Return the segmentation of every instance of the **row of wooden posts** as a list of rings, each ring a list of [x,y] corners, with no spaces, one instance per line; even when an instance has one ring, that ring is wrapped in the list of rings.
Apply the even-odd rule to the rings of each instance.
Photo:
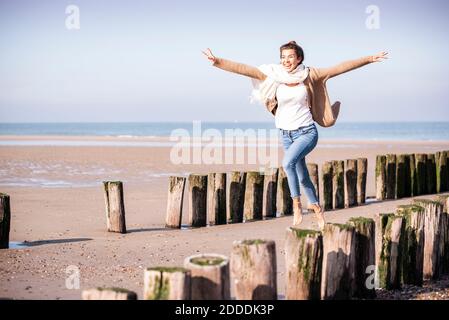
[[[376,197],[378,200],[391,199],[397,199],[407,197],[439,193],[449,191],[449,170],[448,163],[449,151],[439,151],[439,152],[427,154],[420,153],[412,154],[401,154],[397,155],[393,154],[382,155],[378,155],[376,159],[376,172],[375,176],[376,186]]]
[[[415,199],[412,204],[399,206],[395,212],[376,215],[374,219],[360,217],[351,219],[345,224],[326,223],[323,232],[289,227],[286,232],[285,247],[286,270],[285,275],[285,298],[290,300],[305,299],[346,299],[355,298],[370,299],[376,296],[376,288],[391,289],[399,289],[402,284],[422,285],[424,279],[439,279],[442,274],[449,274],[449,216],[448,212],[449,196],[441,196],[435,200]],[[202,254],[186,257],[183,267],[155,267],[145,269],[143,299],[200,300],[204,299],[221,300],[230,299],[232,286],[237,300],[268,300],[277,299],[277,267],[275,242],[271,240],[245,240],[234,242],[230,257],[218,254]],[[137,299],[137,293],[121,289],[105,289],[100,288],[83,291],[83,299]]]

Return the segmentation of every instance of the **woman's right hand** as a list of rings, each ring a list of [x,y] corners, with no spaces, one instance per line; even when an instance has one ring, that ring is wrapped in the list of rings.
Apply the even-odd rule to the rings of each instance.
[[[202,51],[203,53],[212,64],[216,62],[216,57],[214,56],[209,48],[208,48],[204,51]]]

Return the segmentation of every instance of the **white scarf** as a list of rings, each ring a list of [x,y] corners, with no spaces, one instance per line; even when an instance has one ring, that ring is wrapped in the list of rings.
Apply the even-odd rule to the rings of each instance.
[[[277,89],[280,84],[285,84],[302,83],[307,77],[310,70],[302,64],[298,65],[290,74],[281,64],[263,64],[257,68],[268,77],[263,81],[257,79],[251,78],[253,87],[251,97],[251,103],[257,101],[265,105],[275,98]]]

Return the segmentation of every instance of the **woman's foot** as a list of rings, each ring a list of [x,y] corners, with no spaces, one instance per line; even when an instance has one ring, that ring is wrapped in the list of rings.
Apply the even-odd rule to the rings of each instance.
[[[301,224],[303,219],[302,211],[302,207],[299,196],[298,198],[293,198],[293,215],[294,213],[293,221],[293,225],[295,225],[296,226]]]
[[[317,203],[318,204],[313,204],[310,206],[315,213],[316,216],[318,221],[318,225],[321,231],[322,229],[323,231],[325,223],[324,214],[321,206]]]

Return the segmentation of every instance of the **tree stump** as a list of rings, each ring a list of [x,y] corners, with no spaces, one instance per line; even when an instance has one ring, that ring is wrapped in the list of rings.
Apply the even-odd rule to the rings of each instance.
[[[322,166],[322,172],[323,194],[322,199],[323,203],[322,208],[323,206],[323,210],[332,210],[333,208],[333,166],[332,162],[324,162]]]
[[[307,167],[310,178],[315,189],[318,202],[320,202],[319,189],[319,180],[318,169],[318,165],[314,163],[307,163]]]
[[[422,286],[423,280],[424,247],[424,208],[417,205],[402,205],[397,208],[396,213],[404,218],[405,224],[402,248],[403,250],[401,266],[402,272],[402,282],[406,284]]]
[[[276,210],[277,212],[276,204],[278,177],[278,168],[266,168],[264,178],[263,197],[264,201],[263,206],[263,218],[272,218],[276,217]]]
[[[182,209],[184,193],[186,178],[182,177],[170,176],[169,179],[169,184],[167,205],[166,218],[166,227],[171,228],[181,228],[182,214]]]
[[[436,174],[436,167],[435,154],[431,153],[432,154],[427,154],[426,159],[426,178],[427,190],[427,194],[435,194],[436,192],[436,179],[437,181]]]
[[[426,154],[415,154],[416,174],[416,191],[417,193],[413,196],[426,194],[427,190],[427,184],[426,179],[427,167],[426,163],[427,161],[426,157],[427,158]]]
[[[409,179],[410,170],[407,166],[408,162],[406,159],[407,155],[403,154],[397,156],[396,180],[396,198],[399,199],[408,196],[409,198],[410,194],[410,177]]]
[[[401,264],[402,258],[401,237],[404,224],[402,216],[396,216],[392,213],[387,214],[380,214],[376,215],[376,280],[377,286],[388,290],[401,288]]]
[[[94,289],[82,290],[82,300],[137,300],[137,294],[134,292],[126,289],[118,288],[92,288]]]
[[[345,182],[344,194],[345,206],[346,208],[356,206],[357,204],[357,179],[358,175],[357,170],[357,159],[346,159],[345,173],[345,177],[344,184]]]
[[[188,224],[192,227],[202,227],[206,226],[207,216],[207,175],[194,174],[190,174],[188,178],[189,184],[189,209]]]
[[[447,160],[448,156],[446,152],[442,151],[443,152],[437,152],[435,156],[436,160],[436,180],[437,178],[436,192],[439,193],[447,191],[449,191],[449,169]]]
[[[288,227],[286,232],[285,249],[286,275],[287,273],[286,286],[286,300],[320,300],[320,294],[323,246],[321,233],[313,230],[306,230]]]
[[[11,218],[10,207],[10,199],[9,195],[2,193],[0,193],[0,249],[5,249],[9,248],[9,243],[10,223]]]
[[[386,157],[386,199],[395,199],[396,193],[396,155],[394,154],[387,154]]]
[[[208,206],[207,210],[208,220],[209,225],[218,225],[227,223],[226,218],[226,173],[209,173],[207,178],[208,186],[207,196]]]
[[[384,200],[386,197],[386,156],[382,155],[377,155],[376,158],[376,169],[375,173],[376,197],[377,200]]]
[[[332,182],[333,190],[332,195],[333,205],[333,209],[337,209],[344,208],[344,161],[333,161],[333,178]]]
[[[124,200],[123,190],[123,186],[122,182],[118,181],[103,181],[106,212],[107,230],[110,232],[126,233],[125,209]]]
[[[175,268],[168,267],[157,267],[153,268],[147,268],[144,273],[144,285],[143,300],[190,300],[191,296],[191,275],[189,269],[174,267]]]
[[[355,264],[356,260],[355,249],[356,244],[355,237],[355,228],[346,224],[331,224],[327,223],[324,228],[323,235],[323,259],[321,289],[321,299],[325,300],[340,299],[348,299],[352,296],[353,292],[355,277]]]
[[[375,265],[375,220],[362,217],[357,217],[349,219],[348,224],[355,228],[355,239],[356,243],[355,248],[355,260],[356,262],[354,288],[352,290],[354,297],[370,299],[376,296],[374,285],[370,286],[368,277],[369,277],[370,268]]]
[[[292,200],[289,188],[287,177],[285,172],[283,168],[279,167],[278,179],[277,196],[277,211],[281,216],[292,215]]]
[[[247,172],[246,179],[245,193],[244,208],[244,221],[260,220],[262,219],[263,207],[263,190],[264,176],[259,172],[255,171]]]
[[[246,172],[233,171],[231,174],[231,178],[229,190],[229,214],[228,223],[238,223],[243,222],[243,213],[245,192]]]
[[[258,240],[252,240],[234,241],[231,256],[231,277],[233,281],[235,296],[236,300],[277,300],[277,280],[276,276],[277,268],[276,259],[275,242],[270,240]]]
[[[411,196],[415,196],[418,195],[417,186],[418,185],[416,171],[416,164],[415,155],[413,154],[409,154],[407,159],[409,160],[410,174],[410,184]]]
[[[230,300],[229,264],[229,260],[226,256],[217,254],[209,253],[211,254],[200,254],[187,257],[184,261],[184,267],[190,270],[191,274],[191,300]]]
[[[366,187],[367,175],[368,159],[366,158],[358,158],[357,161],[357,201],[358,205],[364,204],[366,199]]]

